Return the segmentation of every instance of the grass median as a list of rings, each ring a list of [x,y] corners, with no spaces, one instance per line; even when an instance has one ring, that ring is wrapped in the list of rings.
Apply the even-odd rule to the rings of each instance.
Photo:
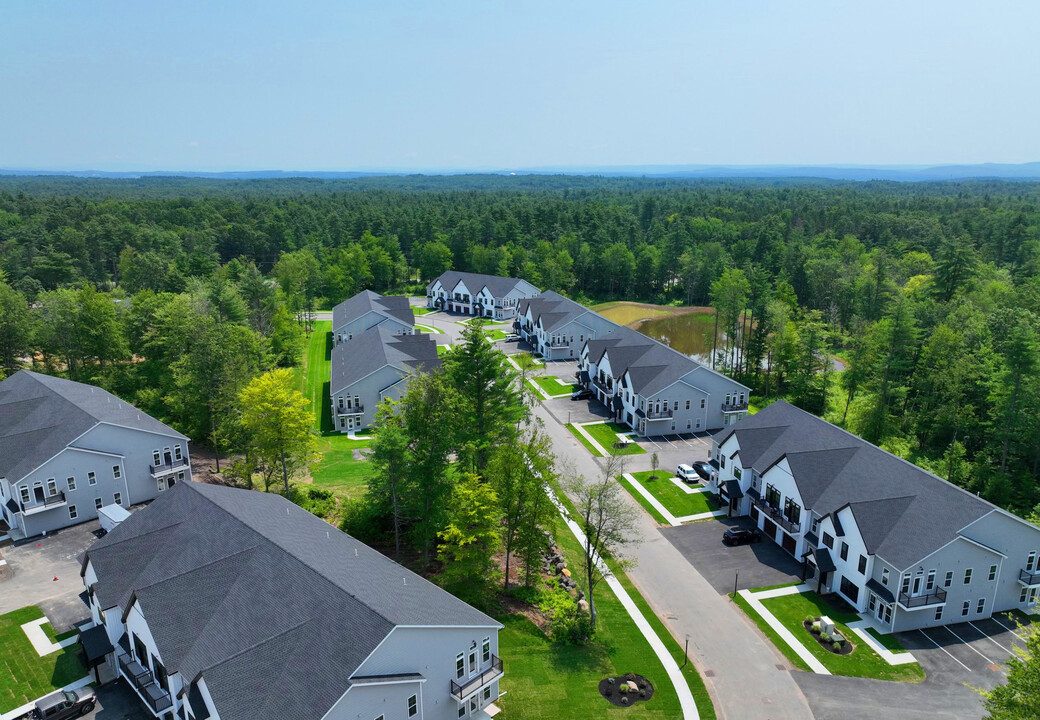
[[[686,493],[673,482],[671,473],[659,470],[655,473],[648,471],[631,473],[633,477],[665,507],[674,517],[680,517],[711,512],[719,509],[710,503],[707,497],[707,493]],[[649,480],[653,474],[657,475],[657,479]]]
[[[29,606],[0,616],[0,713],[5,713],[54,691],[86,676],[89,672],[80,659],[80,646],[76,644],[42,657],[36,652],[20,625],[44,617],[44,613],[37,607]],[[47,636],[56,638],[51,628]]]

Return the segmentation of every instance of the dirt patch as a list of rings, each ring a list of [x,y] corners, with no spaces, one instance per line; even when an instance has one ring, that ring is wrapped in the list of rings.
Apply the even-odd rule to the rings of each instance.
[[[499,599],[502,609],[506,613],[512,615],[521,615],[537,626],[542,633],[548,637],[550,625],[549,619],[538,608],[509,595],[501,595]]]

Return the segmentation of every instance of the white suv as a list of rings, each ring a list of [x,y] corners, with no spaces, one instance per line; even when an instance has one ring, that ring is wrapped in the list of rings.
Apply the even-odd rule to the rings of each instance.
[[[681,481],[688,483],[700,483],[700,478],[696,472],[691,466],[685,464],[681,464],[677,466],[676,475]]]

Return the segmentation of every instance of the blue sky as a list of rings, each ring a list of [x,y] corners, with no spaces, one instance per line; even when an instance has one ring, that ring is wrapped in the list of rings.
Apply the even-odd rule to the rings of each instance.
[[[221,0],[156,2],[7,0],[0,22],[0,167],[115,170],[380,169],[508,168],[649,164],[920,164],[1040,161],[1040,2],[875,0],[861,2],[741,0],[667,2],[379,1],[281,2]]]

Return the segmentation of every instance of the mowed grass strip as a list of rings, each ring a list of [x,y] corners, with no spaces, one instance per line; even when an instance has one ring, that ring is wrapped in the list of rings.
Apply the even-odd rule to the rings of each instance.
[[[578,430],[574,424],[567,424],[566,427],[578,440],[586,449],[596,457],[601,457],[602,455],[598,450],[594,448],[584,435]]]
[[[38,607],[29,606],[0,616],[0,713],[5,713],[82,678],[89,673],[80,659],[80,646],[76,644],[54,653],[40,657],[21,628],[22,624],[44,617],[43,613]]]
[[[530,379],[550,396],[569,396],[578,385],[570,383],[562,384],[556,376],[537,376]]]
[[[620,455],[626,455],[645,454],[646,451],[629,437],[631,441],[625,448],[614,448],[614,444],[618,441],[618,434],[632,432],[629,428],[623,427],[611,422],[586,425],[582,426],[602,447],[609,451],[613,451]]]
[[[510,616],[499,618],[505,627],[499,634],[500,652],[506,663],[506,671],[500,686],[506,693],[498,703],[511,719],[540,720],[551,717],[563,720],[606,717],[671,720],[682,715],[675,689],[656,655],[621,604],[606,585],[601,583],[597,589],[598,630],[588,646],[568,646],[553,643],[532,623],[524,617]],[[598,682],[604,678],[629,672],[641,674],[652,682],[656,693],[651,700],[626,708],[612,706],[598,694]],[[581,547],[559,519],[554,533],[571,569],[577,569],[581,557]],[[691,664],[687,669],[702,720],[710,720],[715,717],[710,700]],[[682,650],[677,648],[671,654],[682,664]],[[640,608],[652,623],[657,619],[645,608]],[[665,642],[669,636],[658,628],[654,628]],[[629,593],[642,600],[630,585]]]
[[[807,592],[766,599],[760,601],[832,674],[904,682],[921,682],[926,675],[918,663],[890,666],[845,624],[860,619],[858,615],[841,611],[827,600],[815,592]],[[803,627],[802,622],[808,616],[818,617],[825,615],[834,620],[839,633],[855,646],[852,653],[844,656],[835,654],[822,647]]]
[[[710,504],[706,497],[706,493],[698,493],[688,494],[674,484],[671,472],[659,470],[655,473],[649,471],[632,473],[633,477],[675,516],[680,517],[714,511],[718,509]],[[657,479],[649,480],[652,474],[657,474]]]

